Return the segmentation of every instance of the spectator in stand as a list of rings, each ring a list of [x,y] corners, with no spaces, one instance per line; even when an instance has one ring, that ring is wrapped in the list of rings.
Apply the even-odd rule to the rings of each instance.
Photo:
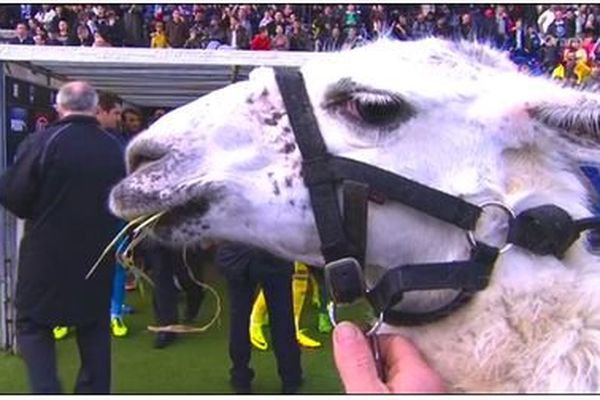
[[[273,16],[274,12],[273,9],[269,8],[269,9],[265,10],[262,18],[259,23],[259,31],[261,27],[266,27],[269,29],[274,24],[274,20]]]
[[[62,42],[58,40],[58,31],[52,27],[47,31],[48,37],[46,41],[46,45],[51,46],[63,46]]]
[[[9,44],[24,45],[33,45],[34,43],[33,39],[29,35],[29,29],[27,23],[23,22],[19,22],[15,28],[15,32],[16,36],[9,41]]]
[[[469,13],[464,13],[460,19],[460,23],[458,29],[458,39],[472,41],[476,39],[476,35],[475,30],[472,23],[471,16]]]
[[[168,48],[169,46],[166,34],[164,27],[164,22],[160,21],[155,22],[154,32],[150,34],[151,39],[150,48]]]
[[[234,15],[233,14],[230,18],[229,30],[227,32],[227,43],[231,48],[236,49],[240,49],[247,50],[250,48],[250,44],[249,35],[246,29],[241,24],[239,18]]]
[[[125,28],[122,21],[114,10],[111,9],[106,12],[106,21],[108,40],[112,46],[122,47],[124,43],[125,33]]]
[[[432,25],[426,22],[426,17],[424,13],[420,12],[417,16],[413,24],[412,29],[413,39],[420,39],[431,36],[433,35]]]
[[[190,28],[189,33],[189,37],[185,42],[183,48],[188,49],[199,49],[203,48],[202,37],[195,28]]]
[[[277,9],[274,13],[274,18],[272,23],[268,25],[269,30],[269,34],[272,38],[276,33],[276,29],[277,25],[279,25],[283,26],[285,32],[287,26],[287,22],[284,17],[282,12],[278,10]]]
[[[92,45],[92,47],[112,47],[112,46],[108,38],[108,29],[106,29],[106,26],[102,26],[99,30],[95,32],[94,37],[94,41]]]
[[[16,25],[16,21],[20,20],[19,19],[18,12],[18,7],[13,6],[0,6],[0,29],[14,29]]]
[[[189,33],[189,29],[187,24],[179,9],[177,8],[172,11],[172,18],[167,22],[166,29],[167,40],[170,47],[175,48],[181,48],[185,43],[188,37]]]
[[[584,29],[583,39],[581,43],[581,47],[585,50],[587,55],[590,62],[594,62],[595,60],[594,53],[594,49],[595,43],[597,36],[591,31],[586,29],[585,31]]]
[[[578,37],[582,37],[583,35],[583,31],[585,23],[586,22],[588,13],[587,12],[587,7],[586,5],[582,5],[578,7],[574,14],[575,30],[575,36]]]
[[[56,17],[56,13],[53,8],[52,9],[50,5],[42,5],[42,8],[34,15],[34,19],[43,24],[46,29],[54,19]]]
[[[584,34],[589,32],[591,36],[597,36],[598,34],[598,25],[596,17],[596,15],[592,13],[591,12],[588,16],[587,14],[586,20],[583,26],[583,30]]]
[[[64,5],[59,5],[55,6],[56,15],[52,21],[51,26],[58,30],[58,25],[61,20],[65,20],[68,26],[75,26],[77,17],[77,15]]]
[[[510,43],[509,47],[513,53],[523,55],[525,42],[526,32],[521,19],[518,19],[516,22],[514,27],[507,38],[507,42]]]
[[[264,26],[260,28],[259,27],[259,31],[252,40],[250,47],[250,50],[271,50],[271,40],[269,36],[268,26]]]
[[[385,36],[383,33],[383,20],[376,18],[371,21],[370,33],[369,36],[370,40],[374,41],[380,38]]]
[[[19,6],[20,10],[20,16],[21,20],[29,20],[32,16],[32,5],[28,4],[22,4]]]
[[[323,10],[323,14],[325,18],[326,22],[328,22],[332,27],[336,25],[341,26],[343,23],[343,19],[345,11],[342,5],[337,6],[326,6]]]
[[[289,42],[290,44],[289,49],[292,51],[310,51],[310,39],[307,34],[302,27],[302,23],[298,20],[294,19],[292,25],[292,30],[289,37]]]
[[[291,23],[291,16],[294,15],[294,9],[292,5],[288,4],[286,4],[283,9],[282,12],[285,19],[290,21]]]
[[[526,53],[535,57],[539,58],[541,46],[542,45],[540,37],[534,26],[528,26],[524,40],[523,48]]]
[[[369,15],[369,19],[370,19],[372,23],[373,21],[377,20],[381,21],[382,24],[385,24],[382,22],[386,20],[386,13],[383,5],[373,5],[371,8]]]
[[[554,13],[554,18],[553,22],[549,24],[548,33],[557,38],[559,41],[568,37],[567,34],[568,31],[566,22],[564,19],[563,14],[561,10],[557,9]]]
[[[190,31],[195,30],[198,36],[203,37],[203,47],[205,47],[207,39],[208,39],[208,34],[206,29],[207,23],[203,9],[195,9],[193,13],[193,17],[190,23]]]
[[[587,63],[588,59],[588,54],[586,50],[582,47],[582,43],[581,39],[576,38],[572,38],[570,41],[570,48],[572,53],[574,53],[576,62],[578,62]]]
[[[93,12],[89,11],[85,11],[80,14],[79,19],[79,25],[83,25],[87,27],[92,38],[97,30],[98,30],[98,27],[95,20],[94,21],[95,15]]]
[[[350,4],[346,6],[346,8],[344,16],[344,25],[348,27],[352,27],[353,26],[357,27],[359,24],[360,20],[360,16],[354,4]]]
[[[122,22],[124,29],[124,37],[123,44],[128,47],[143,47],[146,43],[143,27],[142,5],[137,4],[133,4],[131,5],[120,5],[123,11]]]
[[[600,8],[596,5],[583,5],[539,6],[514,4],[485,6],[475,5],[449,5],[423,6],[390,5],[382,6],[338,5],[297,7],[290,5],[195,5],[185,6],[163,5],[144,6],[132,5],[59,5],[52,6],[0,6],[0,24],[11,23],[10,28],[16,27],[18,18],[27,22],[29,30],[25,40],[29,44],[44,45],[87,45],[95,41],[94,46],[139,46],[149,27],[158,26],[157,38],[149,43],[153,47],[169,47],[169,34],[165,28],[178,25],[179,43],[186,48],[217,48],[224,46],[229,48],[246,49],[250,47],[250,37],[256,48],[272,47],[276,49],[327,51],[340,50],[345,35],[338,30],[333,34],[333,26],[356,27],[358,41],[375,40],[383,35],[383,26],[397,40],[420,39],[432,35],[446,39],[484,41],[497,48],[509,50],[514,61],[520,63],[523,57],[530,57],[541,61],[546,71],[554,69],[553,53],[562,57],[564,43],[575,37],[582,39],[579,47],[586,51],[589,67],[594,67],[599,30],[598,19]],[[559,40],[555,47],[544,45],[537,30],[548,33]],[[255,34],[260,26],[268,28],[270,40]],[[343,48],[351,48],[353,32]],[[283,35],[276,31],[278,24],[284,28]],[[188,25],[185,21],[185,16],[194,16]],[[22,43],[23,39],[14,38],[14,43]],[[89,32],[85,32],[79,25],[87,26]],[[312,31],[306,31],[302,26],[310,26]]]
[[[27,20],[28,27],[31,34],[36,34],[36,30],[38,27],[42,27],[43,25],[33,18],[31,18]]]
[[[446,18],[442,17],[437,19],[433,34],[436,37],[443,39],[451,39],[452,35],[452,31],[450,27]]]
[[[340,28],[338,26],[334,26],[331,32],[331,36],[326,40],[323,46],[322,51],[326,52],[330,52],[337,51],[341,50],[343,45],[344,41],[342,37]]]
[[[497,6],[496,11],[496,47],[506,49],[509,37],[509,33],[513,27],[513,23],[510,18],[504,6]]]
[[[356,27],[352,26],[348,28],[346,39],[342,42],[341,50],[349,50],[354,48],[359,47],[364,44],[363,39],[358,35],[358,31]]]
[[[323,43],[329,38],[331,34],[331,30],[334,25],[332,15],[332,10],[331,6],[325,6],[322,11],[319,10],[315,11],[316,15],[313,20],[311,28],[312,30],[313,36],[318,42],[315,47],[317,51],[321,51]]]
[[[407,17],[402,14],[398,14],[397,20],[394,24],[392,32],[393,37],[398,40],[403,41],[407,41],[412,39],[412,33],[411,29],[408,24]]]
[[[32,37],[35,45],[46,45],[47,35],[45,31],[41,31]]]
[[[556,7],[557,6],[551,5],[542,12],[537,19],[537,23],[541,33],[545,36],[547,34],[550,26],[555,19],[555,15]]]
[[[57,38],[61,43],[63,45],[73,45],[75,44],[73,38],[72,39],[69,27],[70,28],[67,21],[63,19],[58,22],[58,38]]]
[[[222,22],[217,16],[213,16],[210,20],[209,25],[207,29],[208,40],[207,49],[216,49],[220,46],[226,43],[227,39],[226,37],[227,33]]]
[[[106,12],[107,10],[105,5],[100,4],[92,8],[95,17],[94,19],[98,22],[97,23],[101,25],[106,23]]]
[[[254,28],[250,18],[251,18],[252,14],[252,10],[249,5],[241,7],[237,10],[237,16],[239,23],[245,30],[247,38],[251,38],[254,31]],[[256,27],[259,25],[257,20]],[[248,41],[248,47],[249,45],[249,39]]]
[[[85,25],[78,25],[76,31],[77,37],[76,41],[76,45],[80,46],[91,47],[94,42],[94,40],[87,26]]]
[[[275,34],[272,38],[271,43],[273,50],[285,51],[289,50],[290,45],[288,37],[284,33],[284,27],[281,25],[277,25],[275,30]]]
[[[497,31],[495,14],[493,8],[488,8],[484,10],[482,18],[479,25],[479,30],[477,34],[478,39],[484,42],[492,44],[496,44]]]
[[[541,51],[542,64],[542,68],[544,72],[548,73],[552,72],[561,61],[561,57],[560,50],[558,46],[558,42],[556,38],[551,35],[547,35],[544,41]]]
[[[576,17],[572,9],[568,8],[565,13],[565,21],[567,33],[567,37],[571,38],[576,36],[581,37],[577,35],[577,28]]]

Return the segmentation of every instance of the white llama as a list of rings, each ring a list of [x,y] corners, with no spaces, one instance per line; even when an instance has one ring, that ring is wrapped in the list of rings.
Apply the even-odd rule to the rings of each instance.
[[[568,211],[573,218],[590,217],[588,191],[578,171],[577,163],[599,155],[593,147],[600,131],[600,96],[563,88],[545,79],[520,74],[502,54],[481,45],[428,40],[416,42],[379,42],[353,51],[331,54],[328,62],[308,63],[301,69],[314,112],[330,153],[380,167],[478,205],[491,199],[508,205],[516,212],[543,204],[554,204]],[[220,240],[239,241],[258,246],[284,257],[318,265],[323,263],[313,212],[301,172],[301,157],[271,68],[254,69],[249,80],[219,90],[165,115],[130,144],[127,154],[130,173],[112,192],[111,206],[115,213],[127,219],[168,210],[158,223],[154,232],[166,240],[181,243]],[[563,392],[588,392],[600,390],[600,262],[585,249],[583,238],[570,247],[563,258],[540,256],[516,246],[499,256],[488,288],[476,294],[469,304],[437,322],[414,327],[386,327],[386,331],[397,331],[411,338],[454,391]],[[369,204],[367,274],[374,280],[384,269],[403,264],[465,260],[470,248],[464,231],[398,203]],[[502,243],[505,232],[493,221],[478,227],[478,234],[485,242]],[[408,300],[415,311],[431,302],[430,293],[413,294]]]

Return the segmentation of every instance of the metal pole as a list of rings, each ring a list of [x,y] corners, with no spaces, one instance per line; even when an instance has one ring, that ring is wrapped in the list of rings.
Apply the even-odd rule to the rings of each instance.
[[[7,312],[7,301],[8,297],[7,282],[8,267],[7,264],[8,258],[7,251],[8,233],[7,221],[8,213],[4,208],[0,208],[0,228],[3,233],[0,243],[0,302],[0,333],[1,345],[4,350],[9,348]],[[0,174],[3,173],[6,167],[7,145],[6,130],[6,100],[5,95],[6,87],[4,67],[4,63],[0,61]]]
[[[0,335],[1,342],[0,345],[4,350],[15,350],[15,325],[16,321],[15,316],[14,299],[16,275],[17,231],[17,218],[0,206],[0,228],[3,233],[0,240]],[[4,172],[9,162],[8,157],[8,139],[6,85],[6,76],[5,63],[0,61],[0,175]]]

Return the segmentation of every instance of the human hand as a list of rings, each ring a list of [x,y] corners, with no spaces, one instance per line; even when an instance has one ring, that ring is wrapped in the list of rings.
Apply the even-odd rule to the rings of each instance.
[[[339,323],[336,327],[333,334],[333,343],[335,363],[347,393],[439,393],[447,391],[441,378],[425,361],[419,352],[409,340],[399,335],[379,335],[379,340],[382,360],[386,377],[385,383],[378,376],[376,366],[368,340],[359,328],[351,323],[345,321]]]

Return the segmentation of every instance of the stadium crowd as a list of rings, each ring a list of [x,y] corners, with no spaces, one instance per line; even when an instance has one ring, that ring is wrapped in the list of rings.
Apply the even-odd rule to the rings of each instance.
[[[600,5],[541,5],[513,4],[492,6],[483,4],[423,5],[321,5],[317,4],[305,5],[215,5],[205,4],[183,5],[109,5],[24,5],[0,6],[0,28],[15,29],[16,35],[10,43],[37,45],[99,46],[122,46],[166,48],[277,50],[300,51],[333,51],[353,48],[384,35],[397,40],[412,40],[430,36],[456,40],[480,40],[510,52],[512,59],[524,69],[535,74],[549,74],[568,83],[577,85],[597,79],[596,59],[599,52],[598,39],[600,28]]]

